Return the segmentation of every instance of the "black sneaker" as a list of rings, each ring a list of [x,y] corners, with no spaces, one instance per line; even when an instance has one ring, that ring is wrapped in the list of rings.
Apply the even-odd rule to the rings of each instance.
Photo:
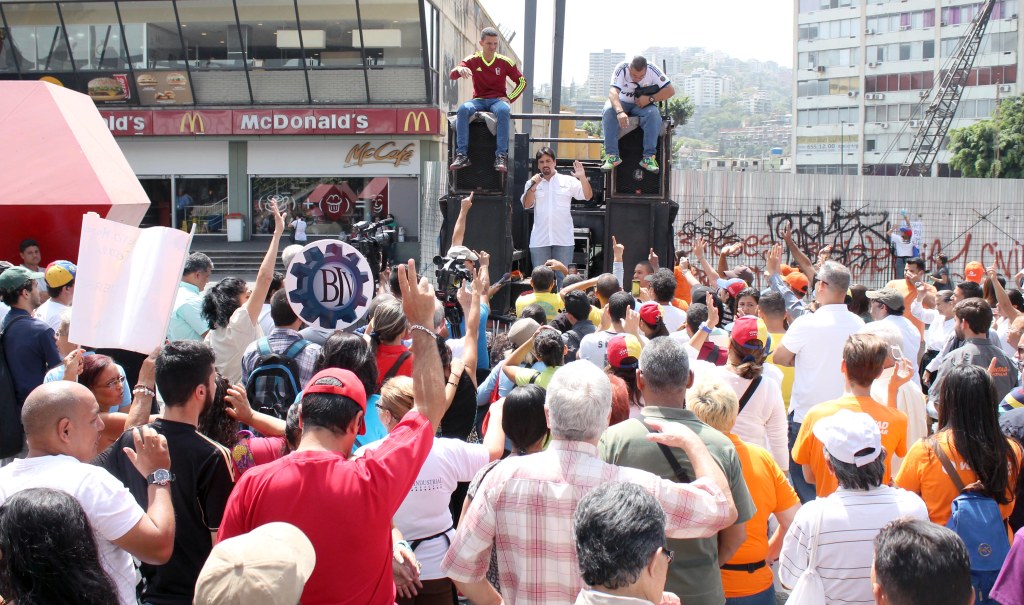
[[[507,163],[508,159],[506,154],[497,154],[494,164],[494,169],[499,172],[503,173],[507,172]]]
[[[471,165],[471,162],[466,154],[457,154],[454,160],[450,165],[450,170],[455,171]]]

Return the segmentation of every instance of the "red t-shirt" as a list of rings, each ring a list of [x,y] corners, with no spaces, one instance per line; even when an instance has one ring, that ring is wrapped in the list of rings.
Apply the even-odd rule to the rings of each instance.
[[[393,605],[396,593],[392,573],[391,520],[410,490],[433,444],[433,429],[425,416],[413,411],[406,414],[401,422],[385,439],[382,445],[356,460],[348,460],[339,453],[320,451],[298,451],[276,461],[252,468],[242,476],[231,495],[218,534],[218,541],[246,533],[263,524],[278,521],[290,523],[302,530],[312,543],[316,554],[316,566],[304,589],[301,600],[304,605]]]
[[[499,53],[495,54],[490,63],[485,61],[480,51],[460,61],[460,66],[469,68],[473,74],[473,97],[479,99],[491,99],[505,97],[511,102],[521,95],[526,86],[526,80],[519,70],[514,60]],[[516,85],[512,92],[508,93],[506,87],[506,79],[511,79]],[[450,75],[451,80],[459,79],[458,71],[452,71]]]
[[[384,380],[385,376],[398,360],[399,357],[409,349],[403,345],[381,345],[377,346],[376,359],[378,370],[377,386],[380,387]],[[393,376],[412,376],[412,372],[413,356],[410,354]]]

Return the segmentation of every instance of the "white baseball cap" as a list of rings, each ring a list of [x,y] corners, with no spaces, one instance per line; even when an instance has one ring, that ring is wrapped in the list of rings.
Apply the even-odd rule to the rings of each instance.
[[[823,445],[825,450],[834,458],[842,462],[860,467],[875,461],[882,452],[881,436],[876,421],[869,415],[862,412],[854,412],[848,409],[843,409],[832,415],[818,420],[813,427],[812,433]]]

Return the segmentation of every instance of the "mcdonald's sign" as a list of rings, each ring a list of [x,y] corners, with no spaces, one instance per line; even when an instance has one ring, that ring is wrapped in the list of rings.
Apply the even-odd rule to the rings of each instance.
[[[432,109],[428,110],[418,109],[406,110],[401,133],[430,133],[435,132],[437,128],[438,116],[437,110]],[[433,121],[430,116],[434,117]]]
[[[184,134],[205,134],[205,124],[201,113],[195,112],[185,112],[181,118],[179,126],[179,133]]]

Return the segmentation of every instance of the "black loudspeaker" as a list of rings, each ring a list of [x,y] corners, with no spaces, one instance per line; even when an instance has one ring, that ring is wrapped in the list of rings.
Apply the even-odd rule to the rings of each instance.
[[[491,133],[483,119],[470,121],[468,156],[472,165],[456,171],[449,171],[449,185],[451,193],[470,193],[500,195],[504,192],[506,173],[495,171],[494,166],[497,143],[495,135]],[[454,160],[456,153],[456,134],[454,122],[449,124],[449,164]]]
[[[639,166],[643,156],[643,130],[639,126],[619,139],[619,153],[622,163],[613,170],[613,196],[649,197],[662,199],[666,197],[670,161],[665,151],[671,148],[670,132],[663,122],[663,132],[658,139],[656,158],[660,168],[659,173],[651,173]]]
[[[589,259],[577,258],[574,253],[574,261],[577,265],[585,264],[587,277],[594,277],[606,271],[605,258],[609,259],[607,270],[610,270],[611,253],[605,254],[606,228],[606,214],[604,210],[590,209],[579,207],[574,207],[571,212],[574,228],[579,229],[589,229],[590,241]],[[578,246],[577,252],[581,251]]]
[[[475,251],[486,250],[490,256],[490,278],[492,284],[497,282],[504,273],[511,270],[512,260],[511,215],[511,201],[503,196],[475,195],[472,207],[467,216],[463,245]],[[462,195],[450,195],[441,198],[440,207],[444,221],[442,228],[442,245],[439,253],[444,256],[450,248],[454,229],[459,213]],[[503,313],[509,306],[508,287],[499,292],[490,303],[494,314]]]
[[[574,198],[572,201],[573,205],[581,205],[587,208],[595,208],[603,205],[605,200],[606,178],[606,174],[600,169],[601,161],[597,160],[582,160],[586,176],[591,186],[593,193],[591,200],[578,200]],[[571,176],[574,168],[572,158],[561,158],[557,160],[556,169],[559,173]]]
[[[670,217],[674,218],[671,205],[663,202],[643,199],[613,199],[607,201],[606,211],[608,227],[605,240],[606,249],[611,250],[611,237],[615,236],[618,243],[625,245],[624,258],[624,279],[629,282],[636,263],[647,259],[651,248],[655,250],[661,266],[670,268],[674,261],[673,229]],[[607,254],[606,271],[610,271],[612,258]]]

